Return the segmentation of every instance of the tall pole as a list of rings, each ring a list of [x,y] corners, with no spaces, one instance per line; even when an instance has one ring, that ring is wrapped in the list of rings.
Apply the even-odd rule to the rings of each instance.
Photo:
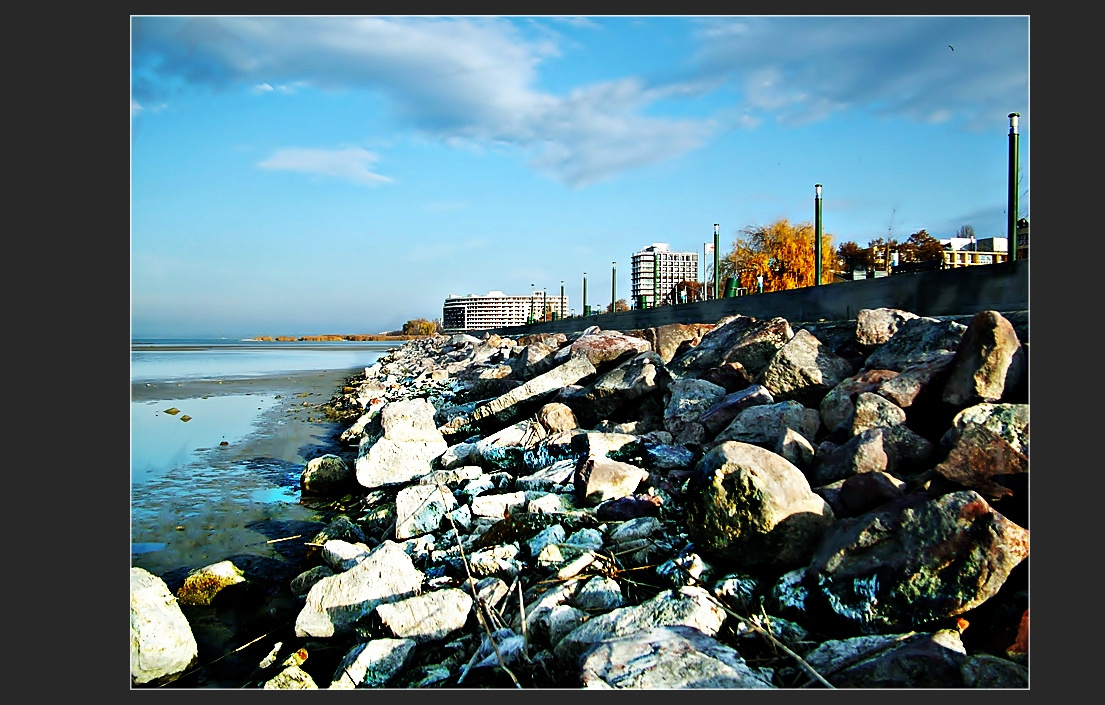
[[[720,293],[720,278],[719,263],[720,259],[719,248],[719,224],[715,222],[714,227],[713,257],[714,279],[714,299],[721,298]]]
[[[582,308],[582,312],[585,317],[589,312],[587,306],[587,274],[585,271],[583,274],[583,281]]]
[[[822,184],[815,184],[815,286],[820,285],[822,281]]]
[[[616,261],[612,261],[611,300],[611,313],[616,312]]]
[[[560,289],[559,317],[561,319],[565,318],[564,297],[564,280],[561,280]]]
[[[703,247],[702,268],[702,285],[701,300],[706,300],[706,253],[707,245],[705,242]]]
[[[531,300],[530,323],[533,323],[535,320],[534,312],[535,298],[535,283],[531,283]]]
[[[547,305],[547,287],[544,287],[542,294],[543,294],[542,301],[543,302],[542,309],[542,321],[545,321],[549,313]]]
[[[1013,112],[1008,115],[1010,120],[1009,143],[1009,182],[1008,205],[1008,248],[1009,260],[1017,260],[1018,171],[1019,151],[1018,117],[1019,113]]]

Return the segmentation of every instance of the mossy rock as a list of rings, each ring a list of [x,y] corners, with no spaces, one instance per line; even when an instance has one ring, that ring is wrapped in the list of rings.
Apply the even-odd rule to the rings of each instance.
[[[177,591],[176,596],[180,603],[187,605],[211,605],[215,597],[223,590],[228,587],[247,582],[243,572],[230,561],[226,560],[190,572],[181,587]]]

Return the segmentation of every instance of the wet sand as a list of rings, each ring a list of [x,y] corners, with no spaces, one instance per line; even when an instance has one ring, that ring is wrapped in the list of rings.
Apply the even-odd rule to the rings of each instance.
[[[180,382],[168,382],[132,383],[131,388],[132,401],[171,400],[230,394],[244,394],[280,391],[291,393],[307,392],[325,394],[325,400],[338,393],[344,380],[353,375],[364,371],[362,367],[345,370],[316,370],[278,375],[235,379],[203,380]]]
[[[256,542],[279,537],[278,523],[313,521],[315,513],[299,504],[298,477],[309,460],[326,453],[342,453],[338,437],[346,425],[330,421],[318,407],[340,392],[344,381],[359,370],[326,370],[260,378],[161,384],[134,384],[133,401],[176,401],[222,395],[262,394],[277,397],[277,402],[260,414],[254,431],[228,445],[196,448],[193,460],[133,489],[135,494],[132,515],[132,542],[165,547],[133,556],[133,563],[164,577],[172,589],[188,570],[222,559],[224,550],[257,553]],[[263,548],[260,552],[275,557],[271,549]]]
[[[260,643],[230,658],[223,658],[244,644],[293,618],[298,605],[287,590],[287,583],[303,565],[306,543],[323,527],[330,517],[299,503],[298,478],[308,460],[328,452],[349,455],[337,438],[347,425],[330,421],[318,407],[340,392],[344,382],[363,368],[231,380],[132,385],[132,401],[185,400],[210,396],[252,394],[278,395],[277,403],[262,413],[254,433],[226,446],[197,449],[195,462],[175,470],[163,482],[154,481],[133,489],[148,511],[131,511],[132,563],[160,576],[173,592],[180,586],[190,570],[228,559],[244,572],[252,585],[233,606],[186,608],[186,613],[201,649],[200,661],[208,666],[178,680],[172,687],[241,687],[259,657],[255,651],[270,649],[271,643]],[[149,546],[151,550],[135,552],[135,544]]]

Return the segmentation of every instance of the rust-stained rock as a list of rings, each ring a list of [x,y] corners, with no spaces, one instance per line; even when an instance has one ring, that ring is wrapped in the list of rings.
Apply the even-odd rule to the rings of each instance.
[[[784,575],[774,587],[773,598],[785,617],[790,609],[831,622],[836,629],[854,634],[875,634],[917,628],[930,622],[960,615],[995,596],[1013,569],[1029,555],[1029,533],[994,510],[978,492],[967,490],[930,498],[917,492],[856,518],[838,521],[827,531],[809,566]]]
[[[713,324],[696,324],[674,323],[631,332],[629,333],[649,342],[653,351],[657,353],[665,364],[671,361],[684,342],[689,341],[690,345],[697,345],[703,335],[713,329]]]
[[[951,373],[944,387],[943,401],[960,406],[964,406],[984,402],[996,402],[1002,399],[1007,384],[1016,384],[1024,371],[1024,358],[1020,350],[1021,344],[1011,323],[995,310],[981,311],[973,317],[964,334],[951,366]]]
[[[581,336],[571,343],[559,349],[554,358],[559,362],[569,357],[584,357],[598,370],[602,371],[611,368],[640,353],[653,351],[650,343],[646,340],[616,331],[606,330],[599,330]]]
[[[947,479],[976,491],[991,501],[1013,494],[1013,490],[994,480],[996,476],[1028,473],[1028,459],[1005,440],[982,425],[970,425],[963,433],[944,461],[935,467],[935,472]]]

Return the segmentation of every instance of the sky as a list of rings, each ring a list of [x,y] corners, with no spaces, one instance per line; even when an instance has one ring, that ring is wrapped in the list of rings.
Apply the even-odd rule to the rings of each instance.
[[[657,242],[701,257],[718,223],[722,254],[744,230],[786,219],[796,224],[815,221],[815,184],[822,184],[822,228],[834,243],[906,238],[921,230],[945,239],[969,225],[980,238],[1006,236],[1010,163],[1010,113],[1019,112],[1018,217],[1030,218],[1029,16],[1025,15],[927,16],[495,16],[131,16],[130,295],[132,338],[382,333],[415,318],[438,319],[447,295],[565,293],[573,313],[580,313],[584,277],[590,306],[608,305],[615,276],[617,298],[629,299],[631,254]]]

